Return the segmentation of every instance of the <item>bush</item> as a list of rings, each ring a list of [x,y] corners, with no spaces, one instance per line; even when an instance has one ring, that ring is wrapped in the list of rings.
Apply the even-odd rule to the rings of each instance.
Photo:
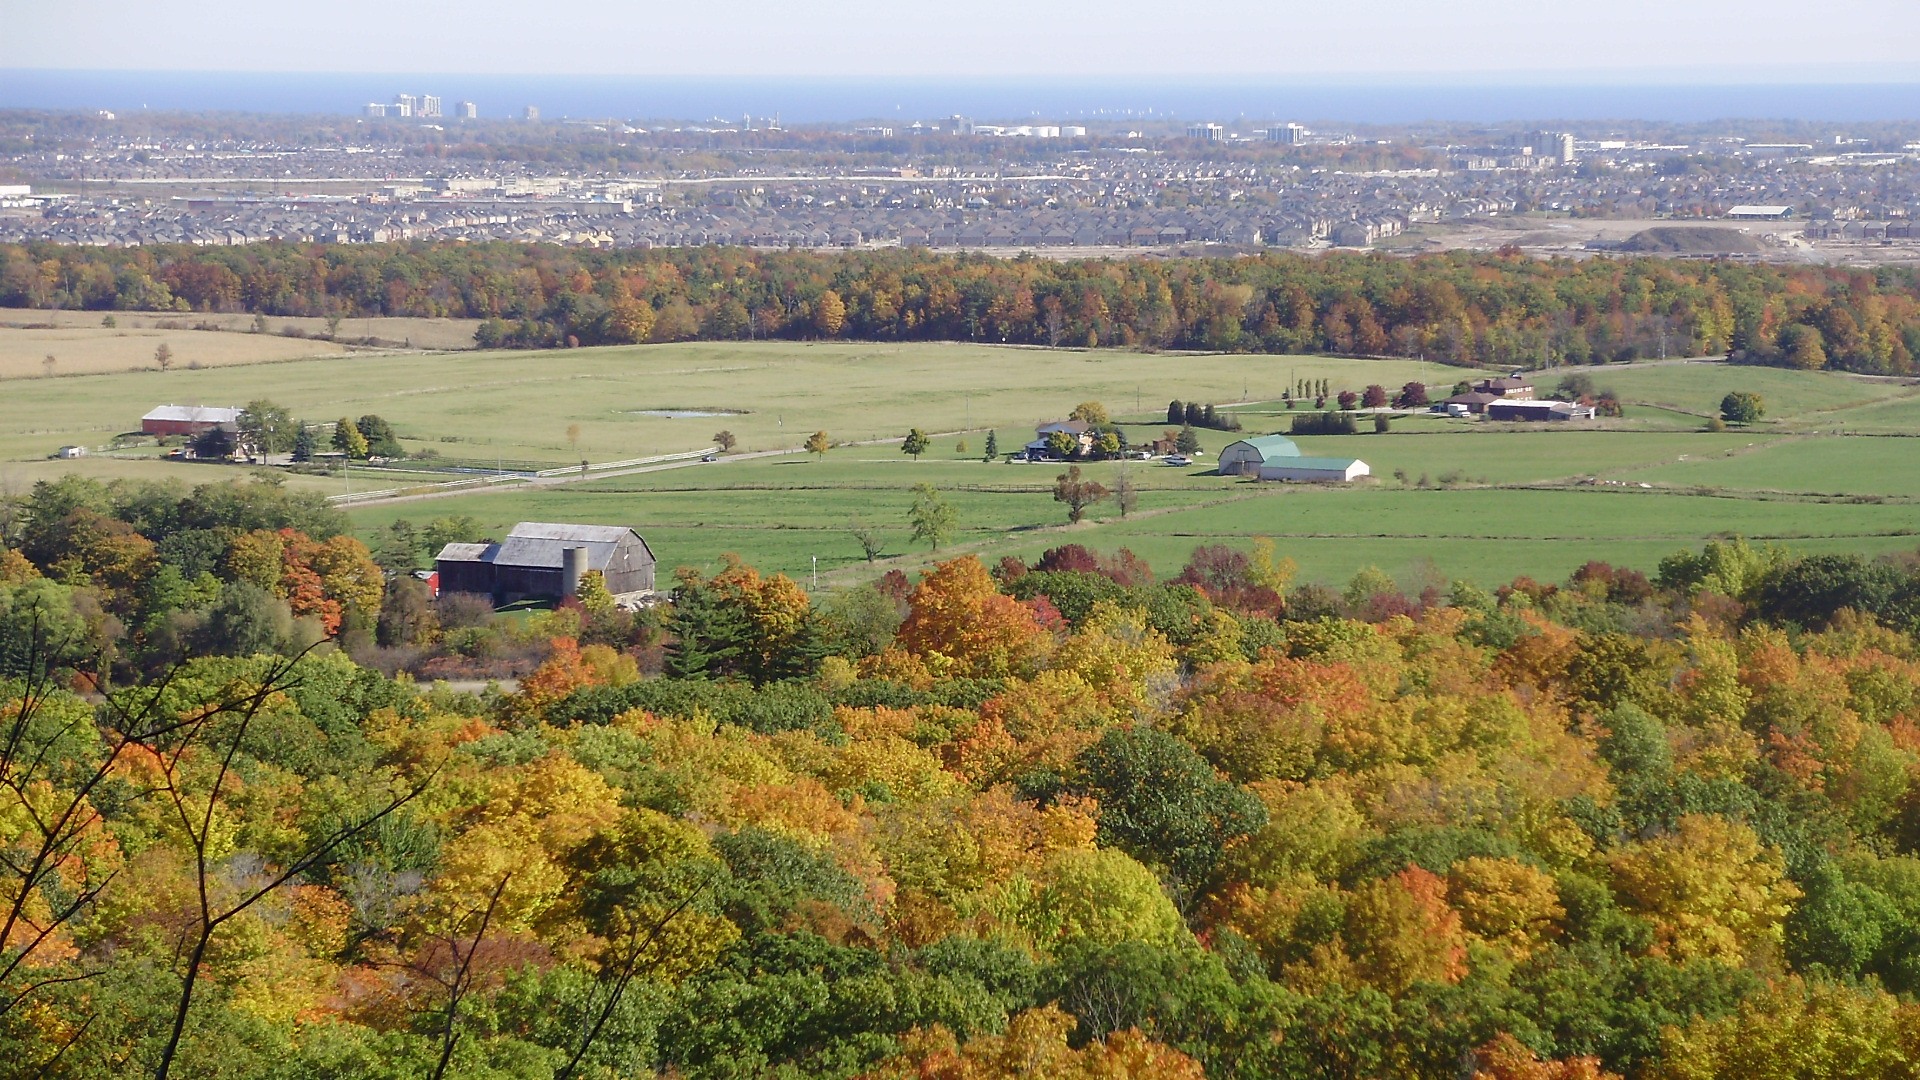
[[[1349,435],[1357,432],[1353,418],[1349,415],[1337,412],[1316,413],[1299,414],[1291,418],[1291,434],[1300,435]]]

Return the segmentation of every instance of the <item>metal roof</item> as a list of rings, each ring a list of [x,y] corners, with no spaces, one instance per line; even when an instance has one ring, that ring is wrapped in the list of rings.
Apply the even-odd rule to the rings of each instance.
[[[467,543],[453,542],[445,545],[435,558],[435,562],[446,561],[482,562],[491,561],[490,557],[497,549],[497,545],[486,543]]]
[[[1284,469],[1318,470],[1343,472],[1356,463],[1365,464],[1357,459],[1344,459],[1313,457],[1297,457],[1272,463],[1271,468]]]
[[[605,571],[617,546],[630,536],[639,539],[643,548],[648,546],[629,527],[529,522],[523,522],[516,525],[490,560],[498,565],[558,569],[563,566],[564,549],[583,546],[587,551],[587,569]]]
[[[167,421],[201,423],[235,423],[242,410],[238,408],[194,406],[163,405],[154,408],[142,417],[142,421]]]
[[[1234,445],[1246,444],[1253,447],[1264,457],[1282,456],[1291,457],[1298,457],[1301,453],[1296,443],[1287,436],[1275,434],[1244,438],[1222,450],[1229,449]]]

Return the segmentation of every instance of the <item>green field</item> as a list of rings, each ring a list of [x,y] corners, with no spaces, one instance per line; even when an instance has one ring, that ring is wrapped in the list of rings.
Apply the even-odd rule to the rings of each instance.
[[[1277,396],[1298,379],[1327,379],[1335,389],[1420,380],[1444,389],[1471,372],[1412,362],[1290,357],[1149,354],[953,345],[714,343],[603,349],[334,358],[190,371],[124,373],[13,381],[0,408],[0,481],[13,488],[57,471],[202,482],[243,470],[95,456],[75,463],[45,459],[61,443],[104,444],[155,403],[239,404],[269,396],[310,421],[377,412],[394,423],[411,449],[478,466],[609,461],[702,449],[721,427],[737,435],[740,451],[720,462],[355,507],[354,524],[369,540],[392,521],[465,513],[495,536],[521,519],[620,522],[640,528],[665,564],[712,567],[729,551],[767,569],[841,582],[930,559],[926,545],[909,545],[906,513],[916,483],[934,484],[957,508],[960,526],[945,551],[1029,557],[1063,542],[1131,549],[1172,575],[1195,545],[1273,537],[1310,578],[1337,582],[1370,563],[1408,579],[1440,572],[1495,583],[1521,573],[1555,579],[1592,557],[1650,569],[1663,555],[1715,536],[1742,535],[1803,548],[1873,553],[1920,548],[1920,437],[1920,407],[1920,382],[1694,363],[1623,366],[1593,374],[1632,404],[1625,419],[1588,425],[1489,425],[1428,415],[1396,417],[1391,432],[1302,439],[1307,454],[1361,457],[1375,475],[1352,489],[1266,484],[1211,475],[1211,457],[1237,434],[1201,431],[1204,457],[1191,469],[1129,463],[1140,504],[1124,522],[1109,502],[1072,528],[1050,493],[1059,467],[980,462],[986,428],[1008,452],[1081,400],[1102,400],[1134,440],[1159,435],[1168,398],[1233,403],[1250,432],[1285,429],[1290,418]],[[401,470],[287,479],[325,492],[406,486],[452,477],[416,460]],[[1699,421],[1736,387],[1764,394],[1769,416],[1751,429],[1706,434]],[[869,567],[849,530],[856,517],[887,537],[887,560]],[[918,462],[901,454],[895,441],[909,426],[940,434]],[[816,429],[840,444],[820,460],[790,451]],[[1109,484],[1121,465],[1087,465],[1087,475]],[[713,414],[671,419],[648,411]]]

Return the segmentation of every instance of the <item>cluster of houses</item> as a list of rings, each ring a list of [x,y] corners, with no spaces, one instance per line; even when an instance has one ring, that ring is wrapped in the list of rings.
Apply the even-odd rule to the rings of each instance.
[[[1594,406],[1571,402],[1535,398],[1535,389],[1530,379],[1516,374],[1508,376],[1478,380],[1468,392],[1451,396],[1433,406],[1433,410],[1458,415],[1477,415],[1493,421],[1559,421],[1591,419],[1597,414]]]

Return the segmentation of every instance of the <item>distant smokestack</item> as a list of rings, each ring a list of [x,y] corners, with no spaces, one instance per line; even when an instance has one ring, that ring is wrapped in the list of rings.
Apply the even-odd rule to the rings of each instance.
[[[587,564],[587,548],[579,546],[563,548],[563,596],[574,596],[578,594]]]

